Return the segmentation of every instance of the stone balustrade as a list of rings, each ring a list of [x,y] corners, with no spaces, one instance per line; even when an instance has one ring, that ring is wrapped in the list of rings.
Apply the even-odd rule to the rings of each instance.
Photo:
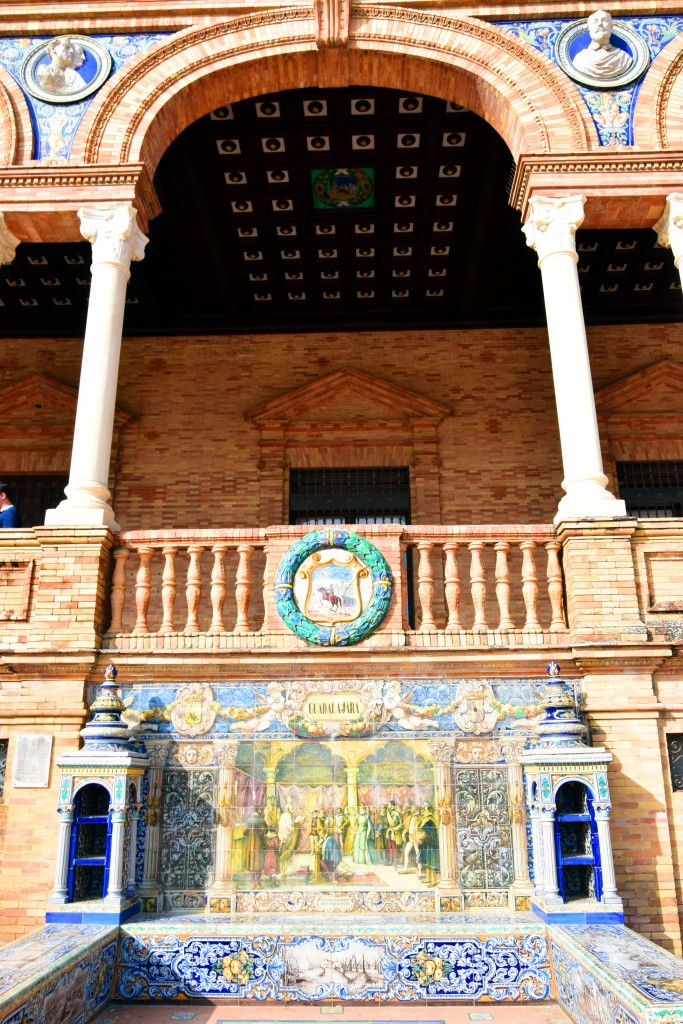
[[[403,539],[407,550],[413,552],[413,573],[416,582],[417,628],[412,643],[422,645],[434,636],[440,644],[468,645],[500,642],[503,635],[511,642],[522,644],[560,642],[567,629],[563,606],[563,580],[559,557],[560,544],[552,527],[543,525],[513,526],[405,527]]]
[[[434,526],[362,525],[352,528],[381,549],[395,577],[395,600],[381,627],[360,646],[374,648],[465,649],[562,646],[588,641],[671,642],[683,634],[683,519],[620,519],[612,521],[584,520],[562,524],[556,531],[551,525]],[[273,581],[281,557],[310,528],[277,525],[264,529],[129,531],[114,535],[104,527],[65,528],[53,527],[0,531],[0,663],[13,664],[33,652],[104,647],[111,651],[194,650],[311,650],[285,627],[275,608]],[[620,589],[599,583],[618,564]]]
[[[560,543],[551,526],[411,527],[374,525],[353,527],[383,551],[396,581],[396,601],[392,612],[368,643],[377,646],[459,647],[510,644],[527,646],[562,643],[567,632],[563,608],[563,581],[559,558]],[[124,649],[302,647],[302,643],[284,627],[275,610],[273,580],[278,561],[287,548],[307,532],[307,527],[274,527],[269,529],[123,532],[114,551],[109,642]]]

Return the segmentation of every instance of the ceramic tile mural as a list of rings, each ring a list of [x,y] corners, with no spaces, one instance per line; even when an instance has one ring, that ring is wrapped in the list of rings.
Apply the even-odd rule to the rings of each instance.
[[[470,907],[506,907],[514,875],[506,758],[511,748],[521,751],[540,712],[540,680],[425,680],[392,680],[263,681],[212,686],[203,683],[125,687],[121,692],[126,708],[124,717],[149,745],[163,750],[159,881],[166,909],[191,909],[203,906],[216,869],[217,843],[227,865],[225,872],[237,895],[233,908],[245,913],[271,908],[280,911],[332,909],[423,912],[435,909],[434,891],[441,881],[458,875],[460,887],[480,893],[467,896]],[[138,829],[138,878],[147,823],[144,814]],[[219,768],[218,751],[229,752],[229,766]],[[526,830],[515,840],[527,848]]]
[[[117,948],[117,927],[92,925],[49,925],[37,932],[0,949],[0,1024],[82,1024],[86,1024],[108,1000],[112,991]]]
[[[33,155],[35,159],[61,157],[69,157],[74,137],[85,112],[94,98],[91,96],[79,102],[54,104],[45,102],[24,93],[33,121],[35,134]],[[166,33],[106,36],[100,35],[91,37],[104,46],[112,57],[112,74],[116,73],[128,60],[167,37]],[[29,52],[51,37],[45,36],[24,36],[20,38],[0,38],[0,62],[21,86],[20,69]]]
[[[586,103],[595,123],[601,146],[633,145],[633,118],[637,97],[646,74],[626,88],[597,90],[575,85]],[[683,18],[674,16],[666,17],[650,17],[620,18],[619,23],[631,28],[646,44],[652,60],[683,28]],[[532,46],[554,63],[558,63],[556,45],[560,31],[574,19],[501,23],[504,27],[516,35],[524,42]]]
[[[117,997],[128,999],[173,999],[196,996],[306,1001],[330,998],[368,1000],[479,1000],[494,1001],[550,998],[550,973],[547,946],[543,929],[533,922],[494,933],[478,934],[473,926],[460,925],[460,934],[445,934],[434,917],[418,934],[400,919],[382,928],[382,935],[362,929],[349,933],[334,934],[334,919],[316,919],[314,928],[277,930],[272,919],[252,924],[252,934],[234,934],[228,922],[209,934],[178,924],[170,934],[153,923],[123,926],[118,979]]]

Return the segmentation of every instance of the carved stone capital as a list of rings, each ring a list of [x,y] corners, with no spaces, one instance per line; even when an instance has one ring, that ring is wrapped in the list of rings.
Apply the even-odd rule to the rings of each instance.
[[[150,768],[163,768],[167,761],[169,749],[169,741],[161,742],[155,742],[147,741],[146,746],[147,752],[150,764]]]
[[[429,746],[431,754],[437,764],[445,765],[449,765],[452,760],[454,752],[454,748],[452,743],[440,742],[430,742]]]
[[[663,213],[653,226],[653,230],[656,232],[659,244],[672,249],[675,264],[678,269],[683,253],[683,193],[670,193],[666,198],[666,203]]]
[[[113,264],[128,273],[131,261],[142,260],[148,239],[138,227],[136,210],[130,204],[109,209],[96,209],[84,208],[78,211],[81,227],[81,235],[92,244],[93,267],[99,264]]]
[[[229,743],[217,741],[214,744],[215,755],[217,764],[221,767],[232,767],[235,763],[239,743]]]
[[[540,265],[546,257],[558,254],[568,254],[578,261],[576,250],[575,235],[584,218],[585,197],[580,195],[563,198],[550,198],[538,196],[531,197],[529,201],[529,217],[522,229],[526,237],[527,244],[537,252]]]
[[[212,745],[199,745],[181,743],[172,745],[170,753],[170,763],[180,765],[189,768],[196,768],[200,767],[213,766],[214,762],[214,751]]]
[[[16,249],[20,241],[9,229],[5,223],[4,213],[0,213],[0,265],[10,264],[15,257]]]
[[[506,763],[511,764],[519,764],[519,758],[525,749],[526,739],[507,739],[500,742],[500,751]]]

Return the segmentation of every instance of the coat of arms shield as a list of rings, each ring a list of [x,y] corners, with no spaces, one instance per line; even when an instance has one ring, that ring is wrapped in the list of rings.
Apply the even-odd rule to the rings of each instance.
[[[370,572],[355,554],[334,550],[316,552],[303,562],[296,575],[294,593],[298,606],[305,616],[312,621],[329,625],[354,621],[362,614],[371,594]]]

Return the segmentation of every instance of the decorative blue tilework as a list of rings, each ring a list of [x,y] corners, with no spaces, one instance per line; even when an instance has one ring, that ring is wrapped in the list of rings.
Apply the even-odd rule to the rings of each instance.
[[[230,998],[307,1001],[334,998],[344,1000],[395,1000],[406,1001],[433,999],[453,1001],[543,999],[550,998],[550,967],[545,936],[537,932],[528,934],[513,929],[510,933],[417,938],[414,933],[322,935],[314,933],[254,935],[161,934],[153,928],[122,930],[117,997],[124,999]]]
[[[639,91],[648,71],[634,83],[618,90],[605,89],[597,91],[576,84],[592,116],[602,146],[633,145],[633,116]],[[557,63],[556,44],[560,32],[571,20],[549,20],[502,23],[505,28],[536,49],[552,62]],[[652,60],[683,28],[683,18],[679,16],[664,17],[646,17],[619,19],[619,23],[629,26],[640,36],[648,48]]]
[[[34,131],[33,158],[38,159],[49,157],[68,158],[77,129],[94,96],[77,103],[50,104],[31,97],[24,92],[33,123]],[[100,35],[91,37],[100,42],[112,56],[112,75],[116,73],[125,63],[138,54],[166,38],[168,33],[108,36]],[[52,37],[46,36],[19,37],[0,39],[0,62],[21,87],[20,68],[30,50]]]

